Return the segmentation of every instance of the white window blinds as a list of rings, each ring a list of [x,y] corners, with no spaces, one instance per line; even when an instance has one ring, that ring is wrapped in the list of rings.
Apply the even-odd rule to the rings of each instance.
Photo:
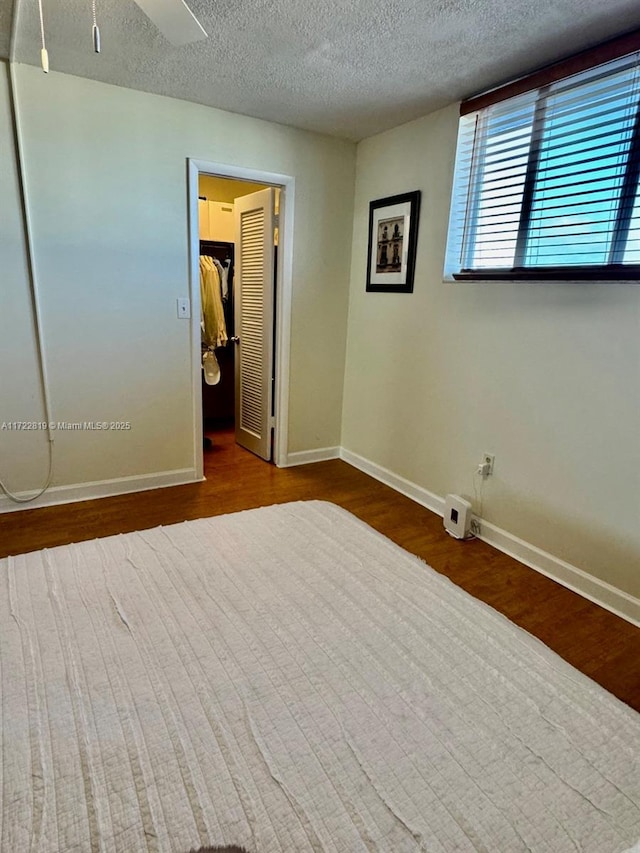
[[[640,278],[640,54],[625,56],[461,116],[446,269],[457,278]]]

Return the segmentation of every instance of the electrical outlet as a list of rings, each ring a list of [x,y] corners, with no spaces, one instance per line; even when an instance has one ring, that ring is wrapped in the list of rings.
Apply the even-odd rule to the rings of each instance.
[[[481,533],[481,519],[477,516],[473,515],[471,519],[470,526],[470,530],[472,535],[480,537]]]
[[[483,459],[481,465],[482,473],[482,477],[486,478],[492,475],[494,469],[495,455],[485,452],[483,455]]]

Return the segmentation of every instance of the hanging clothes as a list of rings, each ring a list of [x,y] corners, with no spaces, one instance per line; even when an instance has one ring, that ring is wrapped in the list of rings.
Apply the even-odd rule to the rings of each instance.
[[[229,294],[228,277],[229,268],[221,263],[217,258],[213,258],[214,265],[215,265],[220,277],[221,293],[223,302],[227,302]]]
[[[200,256],[201,321],[202,331],[202,343],[209,348],[214,348],[222,346],[227,342],[228,338],[222,300],[220,275],[212,259],[207,256]]]

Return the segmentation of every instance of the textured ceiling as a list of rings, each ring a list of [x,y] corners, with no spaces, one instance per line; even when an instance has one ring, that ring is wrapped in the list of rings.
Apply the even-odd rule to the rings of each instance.
[[[0,57],[6,58],[8,56],[9,48],[11,23],[14,3],[14,0],[0,0]]]
[[[206,41],[179,48],[170,45],[131,0],[96,0],[102,39],[102,54],[94,55],[91,46],[91,0],[43,0],[51,69],[135,89],[171,96],[236,112],[356,140],[404,122],[615,35],[640,27],[639,0],[397,0],[225,0],[192,0],[189,4],[211,37]],[[39,64],[39,32],[36,0],[21,0],[16,55],[18,62]],[[0,0],[0,51],[6,58],[13,0]]]

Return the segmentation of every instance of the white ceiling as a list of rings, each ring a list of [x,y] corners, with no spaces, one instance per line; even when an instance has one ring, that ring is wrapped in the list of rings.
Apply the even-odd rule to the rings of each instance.
[[[618,34],[640,27],[639,0],[375,0],[225,0],[190,0],[189,5],[210,35],[208,40],[179,48],[170,45],[131,0],[96,0],[102,39],[102,54],[94,55],[91,43],[91,0],[43,0],[51,69],[110,83],[183,99],[273,121],[356,140],[397,125]],[[39,65],[39,32],[36,0],[21,0],[16,55],[18,61]],[[0,56],[7,56],[13,0],[0,0]]]

